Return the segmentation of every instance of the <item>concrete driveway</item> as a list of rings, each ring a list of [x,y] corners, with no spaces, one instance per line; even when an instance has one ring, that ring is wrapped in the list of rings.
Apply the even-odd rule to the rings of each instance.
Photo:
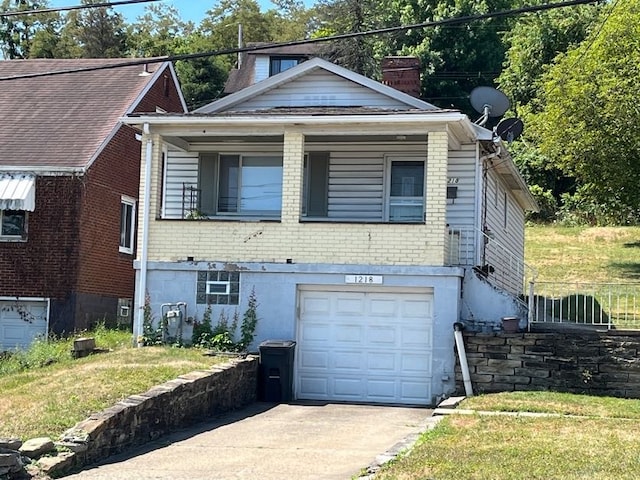
[[[432,410],[424,408],[361,405],[308,403],[280,404],[256,403],[244,409],[201,424],[193,428],[175,433],[127,454],[110,458],[107,463],[91,467],[65,479],[142,480],[249,479],[253,480],[312,479],[350,479],[375,461],[378,456],[403,447],[405,439],[426,429]]]

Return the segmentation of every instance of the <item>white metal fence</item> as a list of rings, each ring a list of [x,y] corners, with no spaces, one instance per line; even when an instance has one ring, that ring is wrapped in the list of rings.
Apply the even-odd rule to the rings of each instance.
[[[611,329],[640,329],[640,284],[628,283],[587,283],[531,282],[529,292],[528,299],[530,323],[561,323],[598,326]]]

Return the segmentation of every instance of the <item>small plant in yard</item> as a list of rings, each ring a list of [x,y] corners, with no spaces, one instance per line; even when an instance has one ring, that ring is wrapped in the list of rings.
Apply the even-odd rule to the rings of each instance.
[[[239,343],[245,350],[251,344],[255,337],[255,331],[258,320],[257,311],[258,303],[254,288],[251,292],[248,302],[248,307],[244,314],[241,327],[241,338]]]
[[[152,310],[150,300],[150,296],[147,292],[145,296],[145,302],[143,308],[143,333],[142,338],[138,338],[138,342],[146,346],[153,345],[161,345],[163,342],[163,330],[164,326],[162,325],[155,326],[155,317]]]
[[[240,321],[239,315],[237,310],[234,311],[231,322],[225,310],[221,311],[217,324],[214,327],[211,322],[211,305],[208,305],[203,316],[202,322],[195,322],[193,331],[192,344],[197,347],[210,349],[221,352],[245,352],[255,337],[255,331],[258,320],[257,309],[258,305],[255,290],[252,290],[249,298],[247,310],[245,312],[240,327],[240,339],[236,341],[235,337]]]

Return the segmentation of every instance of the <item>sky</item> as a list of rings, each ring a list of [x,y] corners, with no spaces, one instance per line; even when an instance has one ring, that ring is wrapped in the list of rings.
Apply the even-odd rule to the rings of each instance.
[[[114,7],[114,10],[122,14],[128,23],[134,22],[138,16],[144,13],[145,6],[157,3],[161,3],[174,6],[181,15],[184,21],[193,21],[196,25],[206,16],[206,12],[218,4],[217,0],[164,0],[161,2],[154,2],[125,5]],[[50,7],[58,7],[79,5],[81,0],[49,0]],[[262,10],[266,10],[273,8],[273,4],[268,0],[258,0]]]

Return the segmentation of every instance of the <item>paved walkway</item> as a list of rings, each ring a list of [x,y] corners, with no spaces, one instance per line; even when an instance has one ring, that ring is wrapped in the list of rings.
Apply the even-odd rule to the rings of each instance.
[[[76,480],[102,479],[107,480],[195,480],[204,479],[242,480],[325,479],[348,480],[375,461],[376,457],[386,452],[410,436],[425,430],[433,411],[426,408],[312,403],[280,404],[256,403],[244,409],[160,439],[128,454],[110,458],[108,462],[64,478]]]

